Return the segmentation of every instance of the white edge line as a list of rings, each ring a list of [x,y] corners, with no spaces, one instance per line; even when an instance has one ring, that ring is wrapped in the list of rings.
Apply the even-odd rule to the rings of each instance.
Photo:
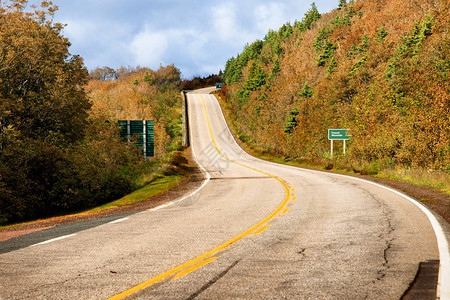
[[[159,210],[181,202],[186,199],[193,196],[203,189],[210,180],[211,176],[198,160],[196,156],[193,144],[193,137],[192,132],[193,131],[189,130],[190,139],[191,143],[191,148],[194,159],[196,163],[206,175],[206,179],[204,181],[201,186],[194,191],[187,195],[181,198],[167,203],[148,210],[147,211],[151,212]],[[189,109],[188,108],[189,118],[191,113],[191,109]]]
[[[357,180],[371,184],[372,184],[390,191],[408,200],[417,206],[428,218],[433,228],[437,239],[440,261],[439,273],[437,289],[437,299],[448,300],[450,299],[450,257],[449,244],[442,227],[436,218],[430,210],[418,201],[396,190],[371,181],[351,176],[326,172],[317,170],[312,170],[268,161],[252,156],[239,146],[231,133],[230,129],[226,126],[235,143],[243,152],[251,157],[261,161],[285,167],[287,167],[336,176],[339,176]],[[222,110],[215,96],[214,97],[218,106],[225,124],[227,124]]]
[[[123,217],[125,218],[118,219],[110,222],[107,224],[114,224],[119,223],[125,221],[129,219],[128,217]]]
[[[71,235],[67,235],[59,237],[45,241],[35,244],[31,245],[32,246],[42,245],[54,242],[60,240],[71,237],[77,235],[75,234],[69,234]]]
[[[384,186],[383,185],[359,178],[355,178],[355,179],[378,186],[388,190],[408,200],[417,206],[422,212],[426,214],[434,230],[438,243],[440,262],[439,274],[437,290],[437,299],[450,299],[450,256],[449,252],[448,243],[443,229],[439,222],[430,210],[418,201],[394,189]],[[335,175],[341,176],[354,178],[354,177],[337,174]]]
[[[440,263],[438,283],[437,290],[437,299],[450,299],[450,256],[449,252],[448,243],[443,229],[439,222],[430,210],[418,201],[396,190],[374,182],[367,180],[351,176],[341,174],[327,173],[329,174],[353,179],[374,185],[383,188],[400,196],[408,200],[417,206],[428,218],[432,226],[436,236],[438,244],[439,255],[440,259]],[[315,172],[319,172],[321,171],[309,170]],[[326,173],[325,171],[320,173]]]

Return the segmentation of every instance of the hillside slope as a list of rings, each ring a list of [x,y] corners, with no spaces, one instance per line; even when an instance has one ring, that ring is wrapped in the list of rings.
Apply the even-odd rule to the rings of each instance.
[[[450,62],[449,5],[447,1],[434,0],[416,1],[383,1],[367,0],[343,4],[328,14],[320,15],[314,3],[301,21],[291,24],[287,23],[277,31],[270,31],[263,40],[247,45],[242,53],[228,61],[224,73],[228,86],[225,95],[226,107],[230,110],[240,139],[272,154],[298,160],[329,159],[330,144],[327,138],[327,128],[348,128],[352,137],[347,144],[347,156],[334,156],[335,161],[346,164],[356,171],[368,173],[395,166],[412,167],[440,170],[446,173],[450,172],[450,91],[449,76]],[[335,143],[335,154],[341,153],[342,143]]]

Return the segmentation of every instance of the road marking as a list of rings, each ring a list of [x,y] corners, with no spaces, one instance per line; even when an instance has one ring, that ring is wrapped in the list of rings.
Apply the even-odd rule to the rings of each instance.
[[[129,219],[130,218],[126,217],[124,218],[118,219],[110,222],[107,224],[114,224],[119,223],[125,221]]]
[[[184,276],[213,261],[217,259],[219,257],[211,257],[191,267],[180,272],[173,277],[172,280],[175,280]]]
[[[282,214],[288,213],[287,212],[291,209],[288,207],[284,209],[281,213]]]
[[[294,201],[298,198],[295,196],[290,200]]]
[[[226,248],[241,239],[250,234],[278,215],[285,207],[291,197],[291,192],[286,182],[283,180],[275,176],[257,169],[245,165],[232,160],[224,156],[219,149],[215,141],[214,135],[213,135],[206,107],[204,100],[201,94],[199,94],[202,100],[208,127],[213,144],[217,152],[225,159],[233,163],[255,171],[273,178],[281,183],[286,190],[286,194],[285,198],[279,206],[268,216],[257,224],[248,229],[244,232],[221,245],[187,262],[146,281],[108,299],[109,300],[113,300],[122,299],[142,290],[157,282],[165,280],[169,277],[181,271],[194,265],[207,258],[212,258],[211,256]],[[208,177],[204,184],[209,183],[210,176],[203,167],[199,164],[202,169],[204,170]],[[194,151],[194,158],[198,164],[198,162]]]
[[[270,225],[266,225],[262,227],[261,228],[251,234],[251,236],[255,236],[259,234],[265,230],[270,227]]]
[[[71,237],[77,235],[75,234],[69,234],[71,235],[67,235],[52,239],[42,242],[32,245],[30,246],[35,246],[42,245],[54,242],[60,240]]]

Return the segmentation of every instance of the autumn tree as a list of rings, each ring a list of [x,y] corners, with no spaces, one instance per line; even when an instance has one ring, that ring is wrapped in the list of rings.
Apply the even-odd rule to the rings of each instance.
[[[180,87],[181,85],[181,72],[173,65],[160,66],[156,71],[146,67],[120,67],[114,72],[121,75],[115,79],[105,81],[93,78],[92,77],[85,89],[92,100],[93,105],[91,115],[99,117],[115,122],[118,120],[155,120],[155,153],[156,159],[162,158],[171,151],[178,148],[181,137],[180,115],[181,111]]]
[[[116,76],[116,71],[112,68],[106,66],[104,67],[99,67],[94,69],[89,72],[89,76],[91,79],[104,80],[109,80],[116,79],[117,75]]]
[[[90,207],[113,200],[136,188],[136,179],[146,166],[140,162],[138,151],[129,148],[118,137],[117,125],[105,122],[105,117],[90,115],[91,104],[83,88],[88,81],[88,73],[80,57],[69,53],[70,42],[62,36],[63,25],[51,22],[57,9],[50,1],[43,1],[40,8],[35,7],[33,12],[26,12],[27,0],[11,0],[0,12],[0,224],[54,215]]]
[[[63,25],[46,20],[48,16],[52,16],[56,8],[46,1],[42,2],[42,10],[36,10],[34,14],[30,15],[21,11],[25,1],[14,0],[7,8],[2,10],[0,16],[0,25],[2,29],[0,33],[0,81],[0,134],[4,135],[6,129],[13,131],[15,135],[46,141],[61,145],[74,142],[82,138],[84,123],[88,115],[87,111],[91,106],[81,86],[85,84],[87,79],[87,72],[80,57],[70,55],[68,49],[70,45],[69,41],[61,35]]]

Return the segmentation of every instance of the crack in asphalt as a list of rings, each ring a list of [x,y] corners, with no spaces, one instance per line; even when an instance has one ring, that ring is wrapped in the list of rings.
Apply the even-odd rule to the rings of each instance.
[[[378,276],[375,281],[372,282],[375,283],[378,281],[380,281],[385,277],[386,277],[388,269],[390,268],[389,261],[387,257],[388,256],[388,252],[391,248],[392,244],[391,241],[393,240],[387,240],[386,243],[386,247],[384,250],[383,257],[384,261],[382,265],[383,267],[383,269],[377,271]]]
[[[383,268],[376,273],[378,273],[378,277],[376,279],[373,283],[375,283],[382,280],[387,275],[387,271],[388,271],[390,267],[389,262],[388,253],[391,249],[393,244],[394,238],[392,237],[392,233],[393,233],[395,229],[392,224],[391,219],[391,215],[387,211],[386,207],[383,203],[382,205],[383,215],[384,215],[387,222],[387,232],[384,236],[385,242],[385,247],[383,251],[383,259],[384,261],[382,265]],[[380,238],[383,238],[383,235],[380,235]]]
[[[383,280],[387,275],[390,268],[389,253],[392,249],[395,238],[393,236],[395,229],[394,225],[392,223],[392,214],[388,206],[380,199],[365,189],[363,190],[372,200],[376,202],[378,207],[381,211],[381,221],[384,228],[382,232],[378,236],[380,242],[383,241],[385,245],[382,252],[382,257],[383,261],[379,270],[377,270],[377,274],[375,279],[371,283],[375,285]],[[364,298],[364,299],[368,299],[370,296],[368,290]]]
[[[298,251],[298,255],[299,254],[304,256],[305,254],[304,253],[306,250],[306,248],[302,248],[302,249]]]
[[[198,290],[187,298],[185,299],[188,300],[193,300],[203,292],[213,285],[215,283],[221,278],[226,275],[229,271],[239,263],[241,259],[239,259],[234,262],[226,269],[224,271],[217,275],[204,285]]]

